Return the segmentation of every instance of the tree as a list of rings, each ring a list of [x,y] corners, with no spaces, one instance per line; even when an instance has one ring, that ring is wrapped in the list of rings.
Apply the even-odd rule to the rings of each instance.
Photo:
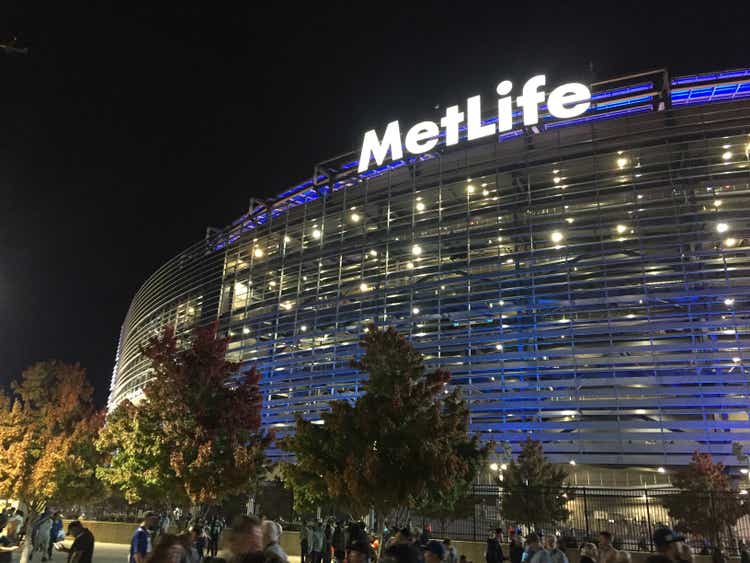
[[[330,402],[330,411],[321,414],[321,421],[296,420],[296,433],[281,440],[281,446],[296,457],[296,464],[288,463],[283,466],[283,477],[287,486],[293,489],[296,503],[300,497],[310,504],[329,499],[341,510],[362,514],[371,509],[375,510],[379,522],[395,511],[403,514],[414,509],[427,509],[438,504],[444,509],[454,507],[469,488],[481,466],[486,462],[490,444],[480,445],[478,436],[468,436],[468,409],[457,387],[449,392],[446,388],[450,375],[445,369],[427,373],[421,355],[392,328],[380,331],[371,325],[361,344],[365,353],[352,365],[368,375],[364,393],[352,404],[346,401]]]
[[[516,460],[512,460],[503,476],[503,481],[499,481],[501,488],[501,512],[506,519],[519,524],[524,524],[533,528],[544,523],[562,522],[568,519],[569,511],[566,506],[570,490],[563,484],[568,475],[562,467],[554,465],[544,457],[541,442],[527,438]]]
[[[0,497],[15,498],[25,504],[30,514],[27,523],[49,503],[87,502],[103,494],[103,486],[94,473],[99,457],[93,444],[105,416],[95,408],[93,401],[93,389],[86,379],[85,371],[77,364],[68,364],[57,361],[48,361],[35,364],[23,372],[20,382],[13,382],[11,396],[0,393]],[[22,562],[28,559],[28,542],[22,554]]]
[[[122,493],[128,503],[135,504],[146,500],[152,507],[165,508],[177,504],[185,504],[188,500],[183,487],[170,465],[170,451],[164,435],[160,430],[160,418],[149,403],[143,403],[138,407],[126,400],[117,407],[107,418],[107,425],[100,431],[96,446],[99,451],[107,454],[106,462],[96,469],[100,479]]]
[[[225,360],[228,338],[217,338],[214,324],[195,329],[188,341],[180,342],[170,327],[151,339],[141,351],[151,362],[152,380],[145,386],[143,400],[136,406],[126,406],[114,419],[112,431],[106,431],[98,445],[100,450],[108,453],[111,461],[100,473],[104,480],[126,491],[131,499],[143,498],[151,502],[179,502],[183,497],[205,509],[232,495],[246,493],[252,489],[266,468],[265,451],[273,437],[259,428],[262,399],[259,386],[260,373],[254,368],[240,375],[239,364]],[[133,441],[132,430],[141,435],[147,448],[145,461],[137,443]],[[145,463],[151,471],[144,470]]]
[[[663,503],[681,531],[700,533],[710,538],[713,546],[719,547],[722,534],[736,524],[741,517],[750,513],[750,505],[738,495],[738,491],[732,487],[722,462],[713,463],[711,455],[695,451],[687,468],[676,473],[672,480],[673,485],[680,490],[677,493],[663,496]]]

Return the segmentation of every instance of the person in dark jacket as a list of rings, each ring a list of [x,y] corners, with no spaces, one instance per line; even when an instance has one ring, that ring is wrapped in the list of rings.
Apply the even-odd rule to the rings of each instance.
[[[646,563],[678,563],[681,561],[680,552],[681,544],[684,540],[683,536],[666,527],[660,527],[655,530],[653,536],[653,543],[657,552],[647,558]]]
[[[333,550],[336,563],[343,563],[346,558],[346,536],[345,531],[341,524],[341,522],[337,521],[333,530],[332,539]]]
[[[487,544],[485,556],[486,563],[502,563],[505,559],[502,549],[501,542],[502,544],[502,529],[499,528],[494,531],[494,536],[487,540]]]
[[[521,563],[522,561],[525,550],[522,542],[520,537],[517,532],[512,538],[509,549],[510,563]]]

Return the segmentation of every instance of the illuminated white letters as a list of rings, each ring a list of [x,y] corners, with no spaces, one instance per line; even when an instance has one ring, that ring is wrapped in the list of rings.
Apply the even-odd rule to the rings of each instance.
[[[497,122],[483,123],[481,96],[477,95],[467,98],[466,115],[457,104],[447,107],[439,125],[432,121],[419,122],[408,130],[402,143],[402,138],[398,121],[389,122],[381,140],[375,130],[367,131],[364,136],[358,167],[360,173],[367,171],[373,158],[379,166],[384,162],[389,152],[393,161],[404,157],[404,149],[411,154],[422,154],[433,149],[440,141],[440,127],[444,130],[445,146],[457,145],[462,138],[460,125],[466,121],[465,139],[470,141],[513,130],[513,98],[510,94],[514,85],[506,79],[497,84]],[[546,75],[537,75],[532,77],[523,85],[521,95],[514,100],[521,110],[523,126],[538,125],[540,118],[540,106],[547,102],[546,112],[551,116],[560,119],[568,119],[583,115],[591,106],[591,94],[588,87],[579,83],[569,83],[556,87],[547,97],[544,87],[546,83]]]
[[[481,99],[478,95],[472,97],[467,100],[467,140],[473,140],[492,135],[496,132],[496,125],[493,123],[482,125]]]
[[[546,78],[544,75],[537,75],[528,80],[524,85],[522,91],[522,95],[517,98],[517,103],[523,110],[523,122],[525,126],[536,125],[539,119],[538,109],[538,105],[544,101],[545,97],[544,91],[539,91],[539,88],[545,86]]]
[[[582,84],[570,83],[555,88],[550,94],[547,103],[549,113],[556,117],[561,119],[577,117],[589,109],[590,105],[590,93],[588,88]]]
[[[451,146],[457,144],[459,141],[459,125],[464,119],[464,113],[459,111],[459,106],[456,105],[446,108],[446,114],[441,120],[441,126],[446,129],[446,146]]]
[[[404,145],[407,151],[413,154],[420,154],[428,151],[435,147],[439,139],[439,128],[437,124],[431,121],[425,121],[416,124],[407,132]]]
[[[390,148],[391,158],[395,160],[403,158],[403,152],[398,121],[394,121],[389,123],[383,136],[382,144],[379,140],[375,130],[370,130],[365,133],[359,162],[359,172],[363,172],[367,170],[369,166],[370,156],[373,156],[377,165],[381,165],[384,161]]]
[[[512,99],[506,96],[511,92],[513,82],[506,80],[498,84],[496,90],[497,94],[502,97],[498,101],[498,132],[502,133],[511,130],[513,126],[512,107]]]

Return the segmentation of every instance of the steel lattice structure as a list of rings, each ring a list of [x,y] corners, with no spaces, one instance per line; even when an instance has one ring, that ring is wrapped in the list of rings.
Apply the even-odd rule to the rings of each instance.
[[[215,321],[231,340],[228,357],[263,372],[263,421],[282,434],[292,427],[296,412],[316,421],[330,400],[353,400],[361,390],[362,376],[349,366],[366,324],[392,325],[412,340],[431,366],[448,368],[471,406],[471,428],[484,437],[516,446],[529,435],[541,440],[552,460],[615,465],[682,465],[697,448],[733,466],[732,443],[750,441],[748,413],[750,355],[747,350],[750,310],[750,243],[747,239],[750,183],[750,70],[667,79],[660,71],[594,84],[592,110],[582,117],[437,151],[356,175],[356,163],[345,157],[317,166],[313,179],[254,209],[220,232],[213,232],[165,264],[137,292],[123,324],[108,406],[136,396],[149,375],[138,346],[169,322],[180,332]]]

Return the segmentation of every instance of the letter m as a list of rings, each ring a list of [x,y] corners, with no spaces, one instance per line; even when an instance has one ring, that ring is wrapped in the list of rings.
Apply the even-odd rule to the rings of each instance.
[[[370,130],[365,133],[358,167],[358,172],[365,172],[369,167],[371,155],[375,160],[377,165],[381,165],[384,161],[390,149],[391,157],[394,160],[403,158],[403,151],[398,121],[392,121],[387,126],[382,141],[379,141],[376,130]]]

